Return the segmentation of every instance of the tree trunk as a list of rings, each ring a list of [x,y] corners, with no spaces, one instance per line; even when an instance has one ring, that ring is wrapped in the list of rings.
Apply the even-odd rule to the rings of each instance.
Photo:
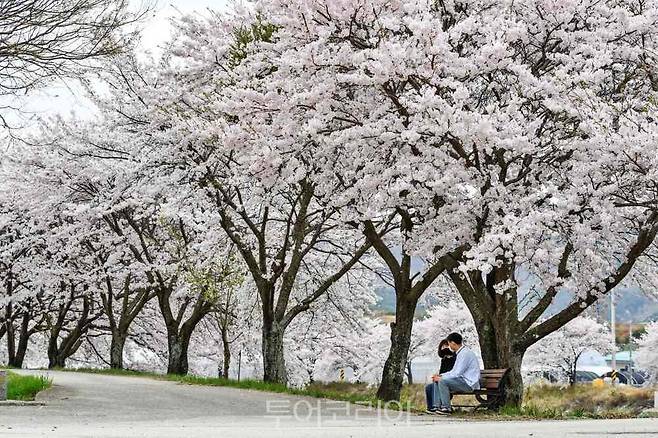
[[[127,337],[127,333],[119,330],[120,331],[113,332],[111,337],[110,354],[110,367],[116,369],[124,369],[123,355],[125,344]]]
[[[8,362],[8,366],[14,368],[22,368],[27,348],[27,343],[23,344],[22,342],[23,340],[22,337],[19,341],[18,347],[15,350],[10,356],[9,354]]]
[[[188,361],[188,353],[191,337],[198,323],[209,311],[201,307],[201,302],[198,302],[195,306],[193,313],[181,326],[177,320],[171,318],[171,313],[167,313],[168,317],[164,320],[169,321],[167,325],[168,345],[168,365],[167,374],[185,375],[189,372]]]
[[[63,327],[60,324],[50,329],[50,335],[48,347],[49,368],[53,368],[57,367],[64,368],[67,359],[75,354],[84,341],[88,329],[88,325],[91,321],[84,315],[73,330],[67,333],[60,339]]]
[[[188,363],[188,351],[191,337],[197,325],[213,308],[201,293],[196,298],[188,297],[177,311],[178,317],[174,316],[169,299],[172,293],[172,288],[163,287],[159,289],[157,296],[160,309],[167,330],[168,348],[168,363],[167,374],[185,375],[189,372]],[[191,310],[187,319],[183,321],[183,317],[186,309]],[[187,306],[195,300],[191,309]]]
[[[523,356],[528,346],[522,346],[521,341],[523,330],[518,319],[518,295],[516,287],[512,287],[502,292],[496,290],[496,285],[503,284],[506,280],[513,279],[514,265],[503,265],[486,274],[479,271],[471,271],[466,275],[454,272],[448,274],[460,294],[473,317],[478,335],[482,358],[485,369],[496,369],[505,368],[509,369],[505,385],[505,396],[502,404],[520,406],[523,394],[523,384],[521,372],[521,364]]]
[[[284,329],[277,324],[272,322],[268,323],[263,321],[262,344],[263,366],[264,371],[263,380],[267,382],[279,383],[285,385],[287,384],[287,374],[284,356]]]
[[[7,343],[8,365],[15,361],[16,349],[15,334],[13,326],[7,326],[6,335],[7,333]]]
[[[577,371],[576,367],[577,365],[575,361],[571,368],[570,373],[570,379],[569,377],[570,382],[570,386],[575,386],[577,378]]]
[[[57,336],[49,338],[48,354],[48,358],[49,362],[48,365],[48,369],[59,368],[65,368],[67,355],[61,354],[57,344]]]
[[[227,330],[221,329],[222,344],[223,352],[223,377],[228,380],[229,376],[230,364],[231,359],[230,344],[228,339],[228,335]]]
[[[407,361],[407,365],[406,366],[407,369],[406,372],[409,386],[414,384],[412,370],[412,366],[411,361]]]
[[[77,340],[74,345],[70,346],[70,339],[63,340],[61,345],[58,346],[58,337],[50,338],[48,350],[48,356],[49,362],[48,367],[49,369],[56,368],[65,368],[67,358],[75,354],[81,343],[81,339]]]
[[[495,330],[489,320],[488,316],[482,315],[477,315],[471,309],[471,312],[474,318],[476,330],[478,334],[478,338],[481,352],[481,356],[486,368],[492,368],[486,364],[494,365],[498,363],[498,352],[496,346],[497,343]]]
[[[62,356],[58,355],[56,355],[52,357],[49,357],[49,363],[48,367],[49,369],[58,368],[65,368],[66,364],[66,358]]]
[[[510,335],[510,331],[506,323],[508,319],[497,320],[495,325],[489,321],[487,315],[474,315],[474,319],[477,321],[476,326],[478,332],[480,347],[485,369],[508,368],[509,370],[505,388],[506,388],[504,405],[520,406],[522,401],[523,393],[523,383],[521,371],[521,364],[525,351],[518,348],[513,342],[514,336]]]
[[[24,360],[32,333],[29,328],[29,323],[31,319],[29,314],[25,313],[21,321],[21,325],[19,335],[19,341],[14,351],[11,351],[9,355],[8,366],[16,368],[22,368]]]
[[[5,307],[5,320],[4,322],[7,339],[7,344],[8,362],[10,363],[14,360],[16,348],[15,335],[14,323],[13,319],[14,319],[11,302]]]
[[[382,379],[377,392],[377,398],[387,401],[399,401],[401,389],[405,372],[411,340],[413,321],[416,305],[418,300],[406,297],[404,294],[398,294],[396,301],[396,320],[390,324],[391,330],[391,345],[388,356],[385,362],[382,375]]]
[[[58,359],[58,349],[57,340],[61,327],[58,322],[56,325],[50,328],[49,335],[47,353],[49,362],[47,367],[50,369],[57,367]],[[63,363],[60,368],[64,368]]]
[[[184,334],[170,333],[168,337],[168,365],[167,374],[187,375],[188,371],[188,352],[190,337]]]
[[[57,355],[51,356],[49,354],[49,360],[48,369],[61,368],[65,368],[66,364],[66,358],[62,356],[55,354]]]
[[[521,367],[524,352],[518,352],[508,349],[503,348],[498,351],[499,356],[498,363],[498,368],[509,368],[509,371],[505,388],[505,397],[503,403],[505,405],[509,405],[518,407],[522,404],[524,387],[522,378]]]

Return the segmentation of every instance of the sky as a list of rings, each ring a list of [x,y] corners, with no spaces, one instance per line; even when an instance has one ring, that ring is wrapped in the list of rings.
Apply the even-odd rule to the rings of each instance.
[[[169,22],[170,18],[178,16],[182,14],[204,13],[207,9],[219,10],[226,9],[231,0],[158,0],[155,17],[152,18],[146,23],[142,37],[142,47],[146,49],[157,50],[157,47],[167,40],[171,33],[171,28]],[[139,5],[139,0],[132,0]]]
[[[6,118],[15,126],[20,126],[29,131],[34,124],[31,120],[36,118],[59,114],[65,117],[70,117],[71,113],[75,111],[76,116],[83,118],[93,112],[91,105],[86,101],[80,88],[73,80],[66,83],[55,83],[48,87],[32,92],[18,102],[12,102],[12,105],[21,107],[21,112],[16,112]],[[141,24],[142,29],[139,50],[149,51],[157,55],[161,46],[171,37],[171,30],[170,19],[186,14],[203,13],[209,9],[218,10],[227,9],[232,0],[152,0],[156,2],[154,13]],[[131,0],[135,8],[140,6],[144,0]]]

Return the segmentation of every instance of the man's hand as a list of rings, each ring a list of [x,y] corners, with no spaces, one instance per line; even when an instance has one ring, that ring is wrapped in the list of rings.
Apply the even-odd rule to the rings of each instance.
[[[435,383],[439,382],[441,380],[441,376],[437,374],[436,374],[432,376],[432,381]]]

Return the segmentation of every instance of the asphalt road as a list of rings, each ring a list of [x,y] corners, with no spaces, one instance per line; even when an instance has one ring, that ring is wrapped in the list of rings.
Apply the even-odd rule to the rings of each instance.
[[[0,406],[0,437],[83,437],[114,438],[137,437],[151,438],[212,437],[254,437],[258,438],[299,437],[349,437],[362,438],[469,437],[505,438],[516,437],[567,437],[594,438],[616,436],[627,438],[658,437],[658,419],[577,421],[505,422],[485,422],[402,414],[396,411],[378,410],[329,401],[228,388],[191,386],[145,378],[109,376],[64,372],[21,371],[27,373],[41,373],[50,375],[54,382],[53,388],[39,395],[45,406]]]

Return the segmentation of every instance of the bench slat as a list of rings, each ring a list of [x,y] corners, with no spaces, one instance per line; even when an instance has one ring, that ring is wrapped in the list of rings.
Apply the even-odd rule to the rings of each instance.
[[[503,377],[494,377],[482,376],[480,379],[480,381],[501,381]]]
[[[481,375],[481,380],[485,379],[488,380],[503,380],[501,379],[505,376],[503,375],[497,376],[485,375]]]
[[[485,370],[481,370],[480,389],[476,390],[471,393],[460,393],[463,394],[480,394],[484,395],[489,394],[496,394],[498,393],[503,379],[507,373],[508,369],[487,369]]]

